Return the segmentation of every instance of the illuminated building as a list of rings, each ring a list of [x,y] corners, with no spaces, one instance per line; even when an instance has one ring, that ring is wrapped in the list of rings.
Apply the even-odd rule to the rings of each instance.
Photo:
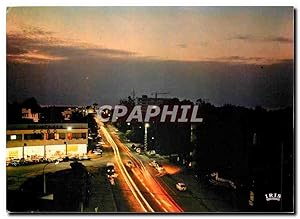
[[[45,157],[46,158],[72,156],[80,156],[87,153],[88,135],[88,123],[50,123],[48,124],[18,124],[8,125],[6,133],[7,137],[6,152],[6,159],[17,158],[33,159]]]

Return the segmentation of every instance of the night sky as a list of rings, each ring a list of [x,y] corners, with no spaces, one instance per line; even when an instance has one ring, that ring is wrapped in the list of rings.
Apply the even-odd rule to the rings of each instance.
[[[118,103],[120,98],[128,97],[134,88],[138,96],[155,92],[170,92],[170,94],[162,97],[175,97],[194,100],[203,98],[218,106],[227,103],[251,107],[259,105],[269,108],[285,107],[293,105],[293,61],[294,57],[293,48],[294,20],[292,7],[120,7],[43,7],[25,7],[23,8],[8,8],[7,15],[7,97],[10,102],[23,100],[33,96],[43,105],[86,105],[96,102],[101,105]]]

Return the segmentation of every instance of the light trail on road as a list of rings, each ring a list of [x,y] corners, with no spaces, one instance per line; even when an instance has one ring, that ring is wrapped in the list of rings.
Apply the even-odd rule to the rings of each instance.
[[[173,213],[180,212],[184,212],[183,210],[170,195],[156,179],[149,172],[142,161],[134,156],[130,150],[122,143],[118,139],[114,141],[116,141],[117,145],[119,145],[122,150],[125,151],[128,156],[135,165],[139,171],[138,173],[135,169],[132,169],[132,172],[145,188],[147,191],[164,212],[169,212]],[[114,137],[117,138],[117,136]]]
[[[126,182],[132,193],[143,210],[145,212],[154,212],[153,208],[150,205],[140,191],[132,179],[125,167],[120,156],[119,150],[118,147],[108,132],[105,127],[101,125],[100,128],[106,139],[111,145],[113,149],[116,161],[119,168]]]

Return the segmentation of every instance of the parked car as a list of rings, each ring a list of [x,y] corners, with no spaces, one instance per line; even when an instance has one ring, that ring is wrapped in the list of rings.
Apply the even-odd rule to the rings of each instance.
[[[187,187],[184,183],[180,182],[176,184],[176,189],[180,191],[186,191],[187,189]]]
[[[18,166],[19,166],[19,159],[13,159],[10,163],[10,165],[15,167]]]
[[[10,166],[11,164],[11,160],[6,160],[6,166]]]
[[[136,145],[134,144],[133,143],[131,147],[134,151],[136,149]]]
[[[84,156],[79,156],[79,160],[90,160],[91,158],[86,155],[82,155]]]
[[[93,153],[97,155],[102,155],[103,151],[100,149],[95,149],[94,148]]]
[[[79,156],[77,155],[73,155],[69,156],[69,158],[70,161],[75,161],[79,160]]]
[[[68,162],[70,160],[68,156],[66,156],[63,158],[63,162]]]
[[[151,156],[152,156],[156,154],[156,151],[155,150],[151,150],[147,153]]]
[[[29,160],[25,160],[25,158],[21,158],[19,161],[19,165],[27,165],[32,163],[33,162]]]
[[[218,186],[220,186],[236,189],[237,187],[234,182],[228,179],[223,178],[219,177],[219,173],[217,172],[213,172],[213,174],[212,172],[208,178],[210,183],[210,184]]]

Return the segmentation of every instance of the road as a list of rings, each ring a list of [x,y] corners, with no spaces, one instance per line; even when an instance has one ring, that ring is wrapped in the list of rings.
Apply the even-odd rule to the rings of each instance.
[[[99,126],[101,131],[101,135],[105,138],[112,147],[114,151],[115,161],[121,174],[125,180],[137,203],[141,208],[145,212],[163,212],[176,213],[183,212],[183,210],[169,194],[159,182],[154,175],[150,173],[143,162],[136,157],[129,149],[118,140],[115,134],[111,131],[112,127],[108,129],[102,124],[98,121]],[[134,168],[129,168],[124,165],[129,159],[134,165]]]
[[[209,187],[200,183],[192,174],[183,172],[181,168],[169,163],[169,161],[163,159],[159,160],[163,165],[166,170],[166,174],[159,174],[156,169],[150,166],[149,163],[150,159],[145,155],[140,155],[130,150],[119,138],[115,128],[109,125],[105,126],[101,125],[102,134],[106,138],[110,138],[110,144],[118,151],[117,154],[119,162],[123,162],[123,166],[129,160],[134,164],[134,168],[130,168],[126,167],[125,169],[143,196],[143,199],[145,199],[155,212],[167,212],[171,213],[186,212],[217,212],[221,211],[226,212],[231,212],[238,211],[234,202],[234,195],[230,190],[225,191],[221,188]],[[185,182],[188,186],[188,190],[184,192],[178,191],[175,187],[176,182]]]

